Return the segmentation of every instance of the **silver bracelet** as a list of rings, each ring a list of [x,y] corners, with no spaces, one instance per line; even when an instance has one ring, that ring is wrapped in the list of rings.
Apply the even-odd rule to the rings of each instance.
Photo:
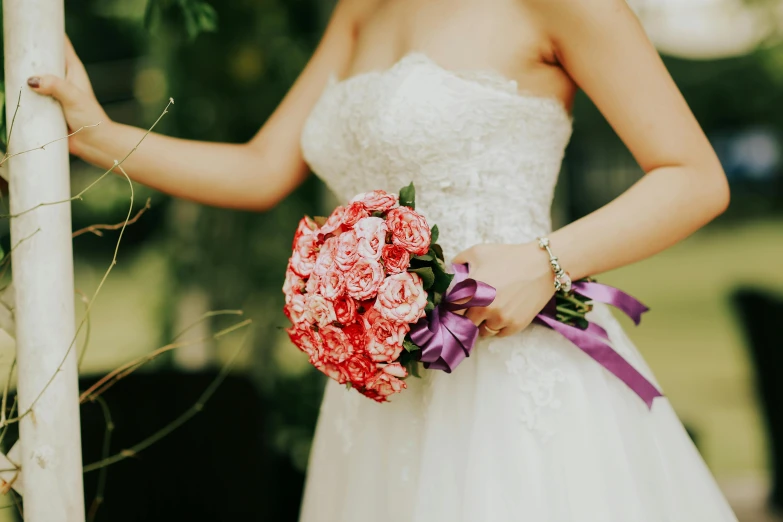
[[[554,276],[554,286],[556,292],[562,292],[567,294],[571,291],[572,283],[570,276],[560,265],[557,256],[555,256],[550,247],[550,243],[548,237],[537,237],[539,247],[547,252],[549,256],[549,260]]]

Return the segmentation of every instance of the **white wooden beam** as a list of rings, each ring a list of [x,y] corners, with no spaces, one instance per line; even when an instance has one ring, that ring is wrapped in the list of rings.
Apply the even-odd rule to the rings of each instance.
[[[67,140],[60,140],[41,150],[13,157],[8,162],[11,214],[20,216],[11,219],[12,266],[15,291],[14,317],[16,326],[19,412],[24,415],[20,422],[20,445],[18,464],[25,471],[25,522],[83,522],[85,517],[83,494],[76,349],[70,349],[75,333],[75,323],[70,203],[42,204],[68,200],[70,193]],[[28,77],[45,74],[64,75],[64,23],[63,0],[3,0],[6,99],[15,100],[22,91],[21,105],[9,141],[10,154],[31,149],[66,135],[67,131],[61,108],[53,99],[35,94],[25,86]],[[13,103],[5,107],[9,125],[16,107]]]

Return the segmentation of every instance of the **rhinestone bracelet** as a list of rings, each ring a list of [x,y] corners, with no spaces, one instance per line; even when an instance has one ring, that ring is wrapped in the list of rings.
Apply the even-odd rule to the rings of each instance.
[[[537,237],[539,247],[547,252],[549,256],[549,260],[554,276],[554,286],[556,292],[562,292],[567,294],[571,291],[572,281],[568,273],[562,269],[557,258],[553,253],[550,247],[550,243],[548,237]]]

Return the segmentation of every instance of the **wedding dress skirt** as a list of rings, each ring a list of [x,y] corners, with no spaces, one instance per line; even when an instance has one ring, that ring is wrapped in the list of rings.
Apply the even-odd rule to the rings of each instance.
[[[737,520],[666,398],[656,399],[652,410],[622,382],[556,332],[534,324],[513,337],[480,339],[471,356],[451,374],[425,370],[423,379],[407,378],[408,389],[385,404],[378,404],[331,381],[327,386],[312,448],[301,522],[718,522]],[[342,200],[375,188],[395,192],[413,180],[417,190],[417,209],[438,227],[447,261],[460,251],[476,243],[520,243],[550,232],[550,205],[564,150],[571,134],[571,118],[558,100],[520,94],[514,82],[492,73],[448,71],[421,53],[411,53],[387,70],[361,74],[343,81],[333,78],[308,119],[302,137],[303,152],[309,164]],[[608,331],[613,347],[654,383],[650,370],[607,308],[599,304],[589,317]]]

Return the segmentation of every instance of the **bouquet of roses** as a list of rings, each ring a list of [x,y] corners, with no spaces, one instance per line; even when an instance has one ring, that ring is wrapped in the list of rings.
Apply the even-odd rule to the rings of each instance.
[[[310,363],[329,377],[379,402],[406,388],[404,379],[411,375],[418,376],[418,366],[450,372],[472,352],[479,330],[470,320],[455,312],[472,307],[488,306],[495,298],[495,288],[469,277],[468,265],[452,265],[453,274],[446,269],[442,248],[437,244],[438,228],[429,226],[425,218],[415,210],[415,189],[411,183],[396,195],[377,190],[357,195],[345,206],[338,206],[328,218],[302,218],[295,233],[284,285],[285,303],[284,312],[293,325],[286,330],[295,345],[309,356]],[[611,347],[606,331],[586,319],[594,301],[613,304],[638,322],[646,307],[630,296],[614,288],[587,280],[574,282],[569,291],[559,291],[536,318],[537,322],[557,331],[627,384],[649,405],[661,393]]]
[[[286,298],[285,313],[293,324],[287,331],[293,343],[310,357],[311,364],[330,377],[380,402],[406,388],[404,378],[417,372],[417,346],[410,337],[411,327],[439,304],[454,276],[446,271],[442,251],[437,242],[438,226],[429,227],[424,217],[414,210],[415,189],[411,183],[397,195],[378,190],[358,195],[346,206],[338,206],[328,218],[302,218],[295,235],[283,290]]]

